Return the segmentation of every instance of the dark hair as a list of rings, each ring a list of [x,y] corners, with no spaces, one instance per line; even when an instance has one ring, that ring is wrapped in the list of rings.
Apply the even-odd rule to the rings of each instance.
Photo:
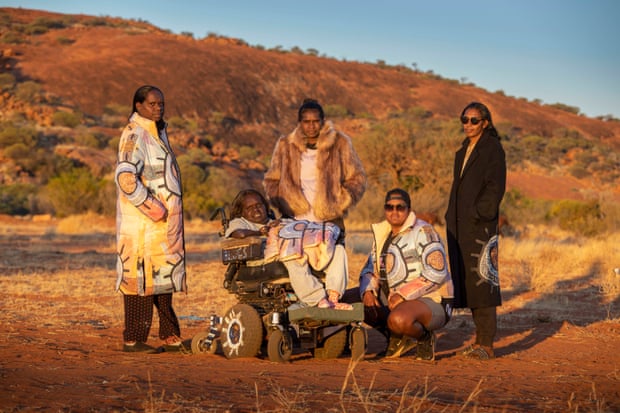
[[[269,205],[264,195],[258,191],[253,189],[246,189],[239,192],[231,203],[231,208],[230,219],[242,217],[243,207],[243,202],[246,196],[251,195],[256,195],[261,201],[264,205],[269,217]]]
[[[404,201],[409,209],[411,209],[411,200],[409,195],[408,192],[403,189],[399,188],[395,188],[390,190],[386,193],[385,202],[386,203],[391,200],[394,199],[400,199]]]
[[[148,95],[152,91],[158,91],[163,97],[163,92],[157,87],[150,85],[144,85],[139,87],[134,94],[132,106],[132,116],[137,110],[137,103],[143,103]],[[162,118],[157,124],[158,129],[162,129],[165,124]]]
[[[487,106],[482,103],[478,102],[471,102],[464,108],[461,114],[461,117],[465,115],[466,111],[470,109],[476,109],[480,114],[482,119],[488,121],[487,127],[484,129],[487,131],[493,136],[499,139],[499,135],[493,123],[492,118],[490,111]]]
[[[317,100],[309,98],[303,100],[303,102],[298,111],[298,121],[301,121],[303,112],[307,110],[316,110],[319,112],[319,116],[321,121],[324,121],[324,113],[323,109]]]

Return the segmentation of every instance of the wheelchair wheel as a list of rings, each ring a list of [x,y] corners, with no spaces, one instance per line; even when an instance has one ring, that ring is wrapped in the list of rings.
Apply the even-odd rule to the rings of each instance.
[[[322,347],[318,347],[314,349],[314,357],[320,359],[330,359],[339,357],[342,353],[345,347],[347,339],[347,331],[345,327],[341,329],[329,337],[325,340]]]
[[[193,354],[207,353],[211,354],[215,354],[217,350],[219,339],[215,339],[209,344],[206,340],[209,334],[210,333],[206,332],[201,332],[195,335],[192,339],[191,345],[191,349]]]
[[[270,361],[275,362],[287,362],[292,354],[293,346],[292,338],[290,334],[279,329],[274,329],[269,336],[268,340],[267,353]]]
[[[350,333],[349,342],[350,347],[351,351],[351,358],[354,362],[363,360],[366,353],[367,342],[368,340],[366,330],[362,327],[357,326],[353,328]]]
[[[227,311],[222,322],[222,330],[220,338],[223,352],[227,359],[243,357],[253,357],[257,355],[260,349],[263,338],[263,325],[260,317],[257,311],[251,306],[247,304],[237,304]]]

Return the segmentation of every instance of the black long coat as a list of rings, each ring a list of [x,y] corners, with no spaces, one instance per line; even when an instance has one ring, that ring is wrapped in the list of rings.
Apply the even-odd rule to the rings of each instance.
[[[505,154],[498,138],[485,130],[474,148],[462,174],[460,174],[469,140],[465,139],[461,148],[456,152],[454,164],[454,173],[448,208],[446,214],[447,238],[449,257],[455,296],[455,308],[476,308],[498,306],[502,304],[497,269],[497,242],[499,206],[505,192],[506,174]]]

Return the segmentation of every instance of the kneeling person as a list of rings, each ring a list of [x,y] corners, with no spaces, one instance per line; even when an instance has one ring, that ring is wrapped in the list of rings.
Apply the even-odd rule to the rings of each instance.
[[[406,191],[398,188],[388,191],[385,200],[385,221],[371,225],[374,238],[373,249],[360,276],[360,292],[365,308],[365,322],[379,329],[388,329],[389,341],[385,357],[398,357],[411,349],[417,340],[417,359],[434,360],[435,336],[434,331],[444,326],[449,320],[451,314],[450,303],[452,298],[451,281],[446,260],[445,250],[437,233],[431,225],[417,217],[411,209],[410,197]]]

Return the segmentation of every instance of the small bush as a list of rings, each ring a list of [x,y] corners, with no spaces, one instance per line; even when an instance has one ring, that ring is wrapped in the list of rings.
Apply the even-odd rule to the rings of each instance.
[[[104,115],[105,114],[112,115],[123,115],[127,119],[130,114],[131,110],[130,106],[112,103],[108,103],[110,104],[106,104],[103,110]]]
[[[344,118],[348,116],[349,112],[346,107],[337,104],[333,105],[324,105],[325,116],[328,118]]]
[[[74,214],[81,214],[89,211],[96,212],[100,212],[101,208],[99,195],[100,191],[105,185],[105,181],[100,180],[93,176],[89,170],[85,168],[75,168],[51,179],[46,187],[46,192],[57,216],[62,217],[68,216]]]
[[[80,124],[82,120],[81,114],[71,112],[61,111],[56,111],[52,116],[52,121],[54,125],[59,126],[63,126],[71,128],[74,128]]]
[[[59,44],[64,45],[70,45],[74,43],[76,41],[73,39],[62,36],[60,36],[56,39]]]
[[[0,39],[3,43],[16,45],[20,44],[25,43],[25,39],[18,33],[11,31],[7,31],[9,32],[4,33]]]
[[[244,145],[239,148],[239,158],[242,160],[249,160],[256,159],[258,156],[258,151],[252,147],[246,146]]]
[[[0,91],[7,91],[13,89],[16,83],[16,80],[14,75],[10,73],[0,73]]]
[[[561,103],[556,103],[552,104],[546,105],[566,112],[567,112],[575,114],[579,114],[580,112],[580,108],[578,107],[568,105]]]
[[[24,33],[28,35],[40,35],[45,33],[49,30],[46,26],[34,23],[29,25],[24,28]]]
[[[33,127],[25,126],[20,127],[10,122],[0,125],[0,148],[4,148],[20,142],[30,148],[34,147],[36,145],[38,137],[38,132]]]
[[[86,132],[78,134],[75,138],[75,143],[82,146],[93,148],[100,148],[103,146],[99,138],[95,135],[91,133]]]
[[[569,171],[572,176],[578,179],[586,178],[589,174],[587,170],[587,169],[580,165],[575,165],[570,167]]]
[[[31,213],[30,200],[37,190],[35,186],[31,185],[16,184],[14,185],[0,185],[0,213],[11,215],[26,215]]]
[[[560,228],[566,230],[588,237],[600,234],[604,229],[603,215],[601,211],[600,204],[596,201],[585,202],[570,200],[564,200],[554,203],[548,212],[548,218],[553,221],[557,221]]]
[[[41,85],[36,82],[32,81],[26,81],[17,85],[16,96],[18,99],[31,104],[35,104],[39,103],[42,99],[41,95],[42,91]]]

